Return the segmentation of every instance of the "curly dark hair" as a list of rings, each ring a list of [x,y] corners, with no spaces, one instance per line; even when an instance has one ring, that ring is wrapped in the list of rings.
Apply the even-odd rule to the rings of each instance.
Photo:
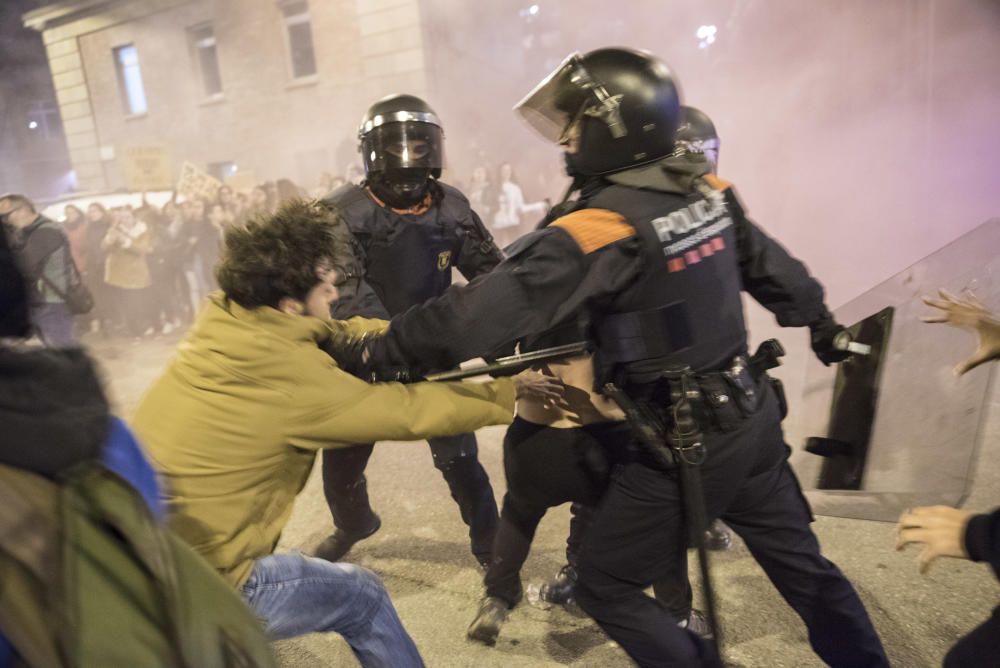
[[[316,269],[322,264],[333,265],[346,249],[343,241],[346,225],[332,212],[315,202],[296,199],[288,202],[272,215],[262,215],[250,221],[244,228],[232,227],[226,232],[222,258],[216,269],[216,279],[227,297],[245,308],[268,306],[276,308],[284,296],[304,301],[310,290],[320,282]]]

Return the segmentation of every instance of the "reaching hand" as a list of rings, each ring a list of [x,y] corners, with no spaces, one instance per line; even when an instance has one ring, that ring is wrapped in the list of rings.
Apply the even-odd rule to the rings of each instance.
[[[987,361],[1000,357],[1000,321],[970,292],[965,292],[963,300],[944,290],[939,290],[940,299],[923,297],[924,303],[940,311],[920,318],[926,323],[943,323],[976,332],[978,336],[978,347],[971,356],[957,365],[954,370],[956,375],[961,375]]]
[[[526,370],[513,377],[516,389],[516,399],[536,399],[548,404],[556,402],[562,398],[564,389],[561,381],[533,370]]]
[[[964,541],[966,527],[972,514],[961,510],[945,506],[916,507],[902,514],[897,525],[897,536],[896,549],[901,550],[911,543],[923,543],[924,547],[918,556],[919,572],[924,575],[939,556],[968,559]]]

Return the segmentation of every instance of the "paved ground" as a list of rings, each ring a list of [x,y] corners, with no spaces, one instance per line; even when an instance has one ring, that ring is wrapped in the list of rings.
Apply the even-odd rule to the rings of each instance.
[[[524,605],[515,611],[493,650],[466,642],[463,634],[475,611],[480,591],[480,575],[468,550],[466,530],[424,443],[384,443],[377,448],[369,467],[370,493],[383,521],[382,531],[355,548],[348,558],[381,574],[401,616],[430,667],[591,666],[605,668],[630,665],[624,655],[585,617],[560,609],[546,611]],[[893,525],[820,517],[814,526],[828,556],[842,567],[861,592],[894,664],[903,668],[936,667],[952,642],[983,619],[1000,598],[1000,588],[984,566],[955,561],[939,562],[926,577],[916,574],[915,552],[898,553],[893,550]],[[780,598],[742,545],[714,560],[726,639],[725,655],[729,665],[742,667],[799,668],[822,665],[809,650],[803,625]],[[165,363],[177,337],[135,344],[94,342],[93,351],[102,361],[112,395],[122,413],[128,416],[147,384]],[[309,550],[332,529],[315,471],[282,538],[281,549]],[[356,666],[340,637],[315,635],[275,644],[283,667]],[[533,551],[523,571],[527,582],[553,575],[560,566],[569,515],[565,507],[550,511],[539,528]],[[491,477],[498,500],[502,497],[501,428],[480,431],[481,457]]]

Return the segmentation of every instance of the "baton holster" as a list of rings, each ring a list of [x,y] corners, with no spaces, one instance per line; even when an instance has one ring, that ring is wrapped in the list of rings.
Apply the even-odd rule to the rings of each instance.
[[[604,385],[604,394],[616,402],[622,410],[640,445],[662,468],[677,469],[681,488],[687,545],[697,547],[707,616],[713,636],[711,642],[718,657],[721,638],[717,622],[715,599],[710,577],[708,555],[704,545],[704,532],[708,525],[705,509],[700,467],[705,462],[706,454],[698,417],[703,411],[696,409],[696,403],[702,402],[702,393],[689,366],[665,371],[660,382],[666,382],[667,396],[656,390],[650,396],[669,398],[666,406],[650,406],[647,399],[636,402],[623,390],[612,383]]]

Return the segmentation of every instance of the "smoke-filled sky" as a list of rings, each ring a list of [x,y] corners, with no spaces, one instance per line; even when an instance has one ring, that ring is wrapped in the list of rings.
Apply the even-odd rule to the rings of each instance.
[[[483,3],[425,0],[420,3],[430,76],[430,100],[446,123],[451,178],[463,184],[474,164],[513,162],[529,200],[560,195],[563,183],[559,153],[521,125],[509,108],[570,51],[617,45],[649,49],[665,60],[679,78],[685,101],[712,115],[722,138],[720,174],[735,183],[753,217],[808,262],[827,285],[833,306],[845,301],[1000,212],[1000,4],[994,0],[636,0],[609,4],[604,0],[499,0]],[[315,128],[318,143],[342,148],[354,142],[354,126]],[[313,11],[352,11],[355,0],[312,0]],[[216,10],[230,12],[244,3],[214,0]],[[188,76],[188,70],[179,67],[174,76]],[[205,136],[227,132],[220,126]],[[260,105],[273,103],[263,94]],[[32,2],[16,0],[29,10]],[[316,33],[317,44],[328,36]]]
[[[538,3],[538,17],[553,27],[564,52],[617,44],[650,49],[669,64],[681,83],[685,101],[713,116],[722,139],[720,174],[735,183],[753,217],[807,261],[828,286],[832,305],[840,304],[1000,212],[1000,3],[989,0],[809,0],[716,0],[693,2],[634,0],[611,5],[593,0]],[[467,76],[454,79],[450,94],[472,98],[473,104],[454,101],[442,85],[439,105],[469,109],[495,99],[508,108],[556,63],[522,62],[523,44],[496,45],[491,60],[478,55]],[[558,169],[558,152],[544,145],[512,117],[497,129],[510,161],[528,152]],[[471,14],[457,19],[462,34],[444,35],[459,46],[477,43],[477,20]],[[460,3],[438,0],[436,4],[461,13]],[[525,73],[518,82],[507,77],[519,71]]]

